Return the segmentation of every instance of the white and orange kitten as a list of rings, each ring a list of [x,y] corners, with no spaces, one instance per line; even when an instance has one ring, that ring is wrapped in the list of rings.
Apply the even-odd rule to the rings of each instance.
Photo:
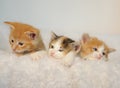
[[[49,56],[50,56],[56,59],[61,59],[63,61],[64,65],[70,66],[70,64],[71,66],[75,57],[79,51],[80,48],[78,43],[77,43],[73,40],[67,37],[63,36],[59,36],[52,32],[51,40],[49,44],[49,48],[48,52]]]
[[[95,37],[91,37],[87,34],[83,34],[81,41],[81,45],[80,56],[82,58],[91,60],[104,59],[107,61],[108,59],[108,54],[116,50],[112,48],[109,48],[104,42],[100,40]]]
[[[42,38],[40,34],[40,31],[36,28],[34,28],[34,27],[30,25],[17,22],[4,22],[7,24],[11,27],[11,29],[9,37],[9,41],[12,49],[14,53],[16,53],[18,55],[22,55],[37,51],[41,50],[45,50],[45,48],[44,44],[42,40]]]

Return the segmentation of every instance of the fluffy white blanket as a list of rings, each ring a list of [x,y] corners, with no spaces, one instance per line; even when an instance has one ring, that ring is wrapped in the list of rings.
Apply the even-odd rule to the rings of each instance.
[[[73,64],[70,68],[67,67],[55,60],[47,57],[47,56],[36,61],[33,61],[29,55],[18,57],[13,54],[2,51],[0,51],[0,88],[119,88],[120,84],[120,49],[119,47],[120,43],[115,36],[113,40],[112,41],[111,45],[117,49],[117,51],[111,54],[110,55],[108,63],[102,60],[96,61],[86,61],[82,60],[78,57],[74,58],[76,59]]]
[[[47,57],[47,56],[36,61],[33,61],[29,55],[18,57],[11,53],[6,52],[1,49],[0,52],[0,88],[119,88],[120,86],[120,40],[120,36],[114,35],[116,36],[97,36],[100,38],[104,40],[110,46],[116,49],[117,51],[113,53],[110,54],[109,60],[110,61],[106,62],[102,60],[94,61],[88,61],[82,60],[78,57],[76,57],[74,62],[72,66],[71,67],[67,67],[55,60]],[[0,45],[4,44],[2,43],[2,41]]]

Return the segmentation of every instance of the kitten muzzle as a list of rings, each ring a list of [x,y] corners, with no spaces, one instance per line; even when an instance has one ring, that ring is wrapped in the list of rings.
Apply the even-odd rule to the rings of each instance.
[[[102,56],[103,55],[99,54],[95,57],[100,60],[102,57]]]
[[[55,52],[54,54],[53,52],[49,54],[51,55],[50,56],[54,57]]]

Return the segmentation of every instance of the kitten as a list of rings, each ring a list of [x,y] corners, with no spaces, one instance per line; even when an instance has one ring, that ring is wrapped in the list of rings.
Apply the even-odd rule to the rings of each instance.
[[[40,50],[45,50],[45,48],[44,44],[42,40],[42,38],[40,34],[40,31],[39,30],[35,28],[30,25],[17,22],[4,22],[7,24],[11,27],[11,29],[9,37],[9,41],[12,49],[14,53],[16,53],[18,55],[22,55],[26,54]]]
[[[48,52],[49,56],[50,56],[57,59],[63,59],[64,66],[65,65],[70,66],[71,65],[73,61],[75,56],[76,56],[76,53],[78,53],[80,48],[78,44],[73,40],[67,37],[63,36],[59,36],[52,32],[52,35],[51,40],[49,44],[49,48]]]
[[[83,34],[81,42],[81,45],[80,56],[85,59],[95,60],[96,59],[102,59],[102,58],[106,60],[107,62],[108,58],[108,54],[116,50],[112,48],[109,48],[104,42],[100,40],[95,37],[91,37],[87,34]]]

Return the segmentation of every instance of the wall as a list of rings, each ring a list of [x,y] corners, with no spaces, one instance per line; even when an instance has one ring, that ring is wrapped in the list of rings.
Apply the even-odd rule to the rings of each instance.
[[[64,34],[69,32],[70,33],[76,32],[76,34],[80,34],[84,32],[92,33],[95,34],[95,33],[100,34],[120,34],[120,0],[0,0],[0,20],[1,24],[3,21],[17,21],[27,23],[35,26],[39,28],[44,32],[50,32],[51,30],[56,32],[56,31]]]

